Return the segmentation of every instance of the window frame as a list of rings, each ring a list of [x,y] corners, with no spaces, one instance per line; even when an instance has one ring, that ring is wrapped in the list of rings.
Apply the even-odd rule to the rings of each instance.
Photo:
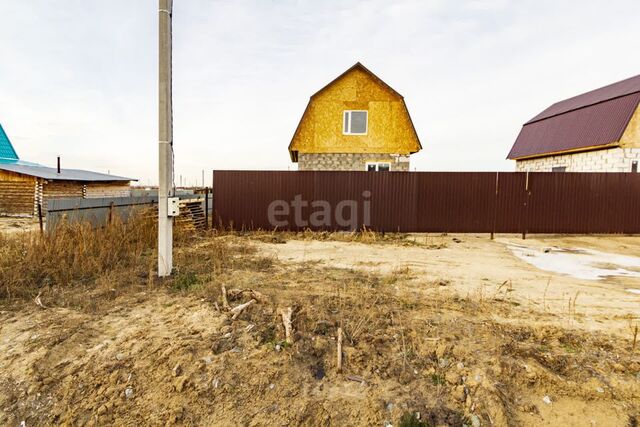
[[[360,136],[368,134],[368,110],[344,110],[342,120],[343,128],[343,132],[342,130],[343,135],[351,135]],[[361,112],[365,113],[365,131],[362,133],[357,133],[351,132],[351,126],[352,122],[351,113],[354,112]]]
[[[551,172],[556,173],[565,173],[567,170],[567,166],[561,165],[557,165],[559,166],[553,166]]]
[[[385,161],[373,161],[371,162],[366,162],[365,167],[365,171],[370,172],[390,172],[391,170],[391,162]],[[380,171],[379,169],[379,165],[383,164],[381,165],[386,165],[388,166],[388,170],[384,171]],[[375,165],[375,170],[371,171],[369,169],[370,164],[371,165]]]

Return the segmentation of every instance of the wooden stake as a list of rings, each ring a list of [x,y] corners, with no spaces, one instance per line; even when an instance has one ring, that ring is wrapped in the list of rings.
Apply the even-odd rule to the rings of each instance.
[[[231,312],[233,314],[231,319],[234,320],[247,308],[253,304],[257,302],[254,298],[248,302],[237,306],[230,310],[230,314]]]
[[[338,372],[342,372],[342,344],[343,338],[342,329],[343,328],[339,327],[337,333],[337,366]]]
[[[228,304],[226,287],[223,285],[221,285],[222,299],[223,309],[229,310],[230,308],[229,304]]]
[[[42,291],[40,291],[34,299],[34,301],[40,308],[44,309],[46,308],[43,304],[40,297],[41,297]]]
[[[292,324],[291,320],[293,309],[289,307],[280,311],[285,330],[285,341],[290,344],[293,343],[292,330]]]
[[[43,225],[43,220],[42,207],[40,202],[38,202],[37,207],[38,212],[39,224],[40,233],[42,234],[44,230]]]

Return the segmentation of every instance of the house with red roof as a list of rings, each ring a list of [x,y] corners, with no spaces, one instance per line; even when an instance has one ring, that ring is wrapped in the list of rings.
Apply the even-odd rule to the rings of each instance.
[[[640,75],[555,103],[524,124],[507,158],[516,160],[516,171],[556,172],[638,172],[640,160]]]

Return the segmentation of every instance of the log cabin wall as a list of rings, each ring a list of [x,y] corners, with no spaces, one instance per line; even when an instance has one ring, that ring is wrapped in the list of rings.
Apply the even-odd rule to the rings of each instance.
[[[131,197],[131,191],[129,182],[93,182],[85,184],[85,198],[100,198],[123,197]]]
[[[34,204],[36,183],[36,179],[33,177],[7,171],[0,171],[0,214],[15,216],[31,216],[34,211]]]
[[[44,181],[42,188],[42,210],[45,215],[47,207],[47,202],[52,199],[65,198],[83,198],[84,194],[84,183],[75,181]]]

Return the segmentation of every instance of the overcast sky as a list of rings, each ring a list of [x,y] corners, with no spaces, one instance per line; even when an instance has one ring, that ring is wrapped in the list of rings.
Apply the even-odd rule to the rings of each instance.
[[[310,95],[359,60],[404,96],[424,149],[411,158],[412,170],[513,170],[514,164],[505,158],[522,124],[551,103],[640,73],[640,1],[604,1],[489,0],[253,1],[174,0],[174,141],[177,179],[189,184],[200,183],[202,170],[223,169],[295,169],[286,149]],[[63,167],[86,169],[139,178],[141,184],[157,183],[157,1],[39,0],[0,0],[0,120],[21,158],[53,166],[57,155],[62,155]]]

